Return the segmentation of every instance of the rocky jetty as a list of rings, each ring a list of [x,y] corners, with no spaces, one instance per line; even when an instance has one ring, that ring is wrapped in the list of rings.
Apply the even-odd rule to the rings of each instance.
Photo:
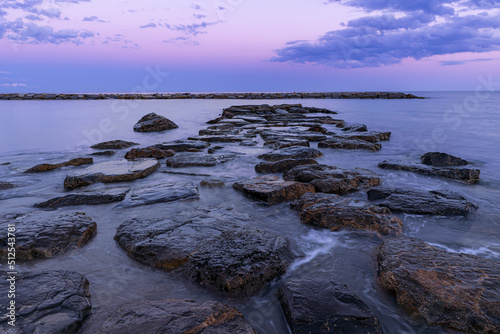
[[[134,125],[133,130],[137,132],[153,132],[169,130],[178,128],[178,125],[163,116],[159,115],[155,113],[149,113],[141,118],[138,122]]]
[[[175,151],[171,150],[162,150],[155,147],[147,147],[145,148],[133,149],[127,152],[125,156],[124,155],[125,159],[134,160],[138,159],[151,158],[162,159],[168,157],[174,156],[175,155]]]
[[[100,190],[102,191],[94,191],[74,193],[60,197],[57,197],[44,202],[38,203],[33,206],[36,208],[55,209],[66,206],[87,205],[93,205],[104,204],[123,201],[130,190],[128,187],[119,187],[119,188]]]
[[[166,165],[170,167],[177,168],[198,166],[203,167],[213,167],[219,164],[225,163],[236,158],[236,154],[229,154],[219,155],[203,153],[181,153],[166,159]]]
[[[139,145],[138,143],[120,140],[115,140],[111,141],[108,141],[99,143],[91,146],[91,148],[96,149],[110,150],[117,149],[121,149],[128,148],[132,146]]]
[[[274,162],[262,162],[255,166],[255,171],[258,173],[282,173],[286,172],[295,167],[301,165],[316,165],[319,163],[313,159],[285,159]]]
[[[292,146],[294,147],[283,148],[285,149],[275,150],[258,156],[258,158],[268,161],[275,162],[280,160],[289,159],[306,159],[315,158],[323,156],[322,152],[316,149],[307,147],[302,147]]]
[[[94,159],[90,158],[76,158],[62,163],[52,164],[40,164],[26,170],[25,173],[32,173],[43,172],[69,166],[79,166],[83,165],[92,164]]]
[[[198,189],[193,182],[177,183],[170,183],[166,183],[156,184],[139,188],[133,190],[130,199],[119,205],[125,207],[132,207],[144,205],[148,205],[158,203],[165,203],[183,200],[195,200],[199,199]]]

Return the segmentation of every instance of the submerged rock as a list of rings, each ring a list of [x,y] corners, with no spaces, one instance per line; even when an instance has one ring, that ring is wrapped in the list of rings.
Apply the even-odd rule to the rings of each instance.
[[[151,132],[169,130],[178,128],[178,125],[163,116],[159,115],[155,113],[149,113],[141,118],[138,122],[134,125],[133,130],[137,132]]]
[[[335,231],[346,230],[365,230],[374,231],[383,235],[394,234],[398,235],[402,233],[402,223],[400,219],[392,215],[389,209],[368,204],[354,199],[341,197],[337,195],[332,195],[317,193],[316,194],[308,193],[303,196],[292,204],[292,207],[300,211],[299,215],[302,222]]]
[[[347,131],[341,134],[337,133],[332,133],[333,137],[344,139],[356,140],[361,140],[369,142],[374,143],[381,141],[389,140],[392,132],[381,132],[373,131],[357,132],[353,132]]]
[[[308,147],[290,147],[282,149],[273,151],[268,153],[260,155],[257,157],[264,160],[273,162],[286,159],[306,159],[319,157],[324,156],[322,152],[316,149]]]
[[[328,136],[314,131],[303,131],[302,128],[295,128],[287,131],[267,130],[260,132],[261,137],[265,142],[276,141],[286,139],[305,140],[313,142],[319,142],[328,139]]]
[[[81,247],[87,243],[95,234],[97,229],[97,224],[89,217],[82,213],[77,212],[71,213],[34,212],[24,215],[10,215],[0,218],[0,225],[2,229],[0,232],[0,257],[7,258],[9,246],[7,242],[7,230],[8,224],[15,224],[16,232],[15,252],[17,260],[32,260],[38,258],[44,258],[51,257],[71,251]]]
[[[153,146],[157,148],[163,150],[172,150],[176,152],[200,151],[210,146],[210,144],[205,142],[190,140],[177,140],[173,141],[155,145]]]
[[[120,206],[131,207],[154,204],[157,203],[164,203],[183,200],[195,200],[199,199],[198,189],[193,182],[188,182],[184,183],[167,183],[157,184],[145,187],[138,188],[133,190],[130,199],[120,205]]]
[[[213,135],[207,136],[209,135],[205,136],[197,136],[189,137],[188,140],[200,141],[207,142],[213,142],[230,143],[241,142],[249,139],[249,137],[248,136],[238,135]]]
[[[285,282],[278,290],[278,297],[292,333],[297,334],[322,333],[347,333],[351,334],[372,333],[383,334],[382,328],[378,320],[365,303],[358,297],[349,291],[346,286],[337,283],[330,279],[296,279]]]
[[[102,142],[91,146],[91,148],[96,149],[103,149],[107,150],[120,149],[128,148],[135,145],[139,145],[138,143],[120,140],[114,140],[112,141]]]
[[[95,152],[90,154],[90,155],[95,156],[111,156],[115,155],[116,152],[114,151],[106,150],[108,151]]]
[[[66,206],[85,205],[96,205],[123,201],[130,190],[128,187],[119,187],[121,188],[107,189],[99,191],[85,192],[75,193],[51,199],[45,202],[35,204],[34,207],[39,208],[55,209]]]
[[[195,334],[202,333],[253,334],[257,334],[248,323],[247,323],[242,314],[232,307],[224,305],[218,302],[210,301],[200,303],[190,300],[180,300],[171,299],[159,301],[140,301],[129,304],[121,308],[104,323],[94,334],[150,333],[165,334],[176,333]]]
[[[205,179],[207,180],[202,180],[200,183],[201,186],[207,188],[221,188],[225,187],[225,183],[221,180],[217,179]]]
[[[395,294],[399,305],[413,316],[422,319],[430,324],[435,324],[469,333],[500,333],[500,327],[500,263],[473,255],[453,253],[431,246],[420,240],[409,238],[401,239],[386,239],[378,251],[377,259],[378,263],[378,279],[382,287]]]
[[[166,164],[170,167],[176,168],[197,166],[206,167],[211,167],[215,166],[219,164],[225,163],[236,158],[236,154],[226,154],[222,155],[199,153],[181,153],[167,159]]]
[[[255,166],[255,171],[258,173],[282,173],[286,172],[295,167],[301,165],[315,165],[319,163],[313,159],[285,159],[274,162],[262,162]]]
[[[348,149],[365,149],[373,151],[379,151],[382,147],[382,145],[377,143],[373,143],[358,139],[351,139],[334,137],[324,141],[319,142],[318,145],[319,148],[325,148]]]
[[[20,273],[16,275],[15,285],[16,291],[15,301],[17,314],[15,327],[10,326],[6,310],[0,317],[0,332],[5,333],[63,333],[74,334],[79,333],[82,326],[91,313],[91,298],[88,280],[83,276],[75,272],[67,271]],[[0,304],[7,308],[11,299],[7,297],[11,282],[3,278],[0,282],[0,290],[6,292],[0,295]]]
[[[467,165],[468,161],[445,153],[435,152],[428,152],[421,156],[421,163],[435,167],[458,166]]]
[[[13,184],[12,183],[0,181],[0,190],[5,190],[9,189],[14,188],[17,186]]]
[[[145,159],[140,161],[132,161],[124,160],[104,162],[97,164],[82,171],[81,174],[74,176],[67,176],[64,181],[64,188],[68,189],[72,189],[100,182],[104,183],[129,181],[145,177],[154,172],[161,164],[155,159]]]
[[[79,166],[93,163],[93,159],[91,158],[76,158],[62,163],[54,164],[40,164],[33,167],[25,171],[25,173],[30,173],[43,172],[69,166]]]
[[[133,160],[137,159],[146,158],[153,158],[160,159],[168,157],[175,155],[175,151],[171,150],[162,150],[155,147],[148,147],[144,148],[138,149],[133,149],[126,153],[125,158]]]

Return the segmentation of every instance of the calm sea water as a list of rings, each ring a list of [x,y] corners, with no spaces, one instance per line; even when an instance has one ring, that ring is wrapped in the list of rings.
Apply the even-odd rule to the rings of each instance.
[[[500,93],[477,95],[473,92],[454,92],[416,93],[430,98],[423,100],[195,100],[99,101],[0,101],[0,164],[11,162],[0,166],[0,180],[18,184],[18,188],[0,192],[0,214],[31,211],[32,204],[61,195],[64,177],[79,167],[34,175],[22,174],[24,170],[42,162],[61,161],[91,153],[90,145],[101,141],[119,139],[135,141],[144,146],[191,136],[207,126],[204,122],[218,116],[225,107],[241,104],[262,104],[301,103],[306,106],[324,107],[340,112],[336,117],[354,123],[365,123],[372,130],[393,132],[391,140],[383,143],[383,150],[376,152],[322,149],[325,154],[318,162],[342,167],[370,169],[381,176],[385,186],[458,191],[480,207],[468,217],[439,217],[402,214],[404,233],[453,252],[462,252],[500,260],[500,135]],[[386,333],[440,333],[441,329],[429,328],[411,319],[397,307],[394,299],[376,284],[374,251],[382,240],[365,233],[335,232],[311,228],[300,223],[298,216],[286,203],[270,207],[259,204],[228,187],[221,189],[200,189],[200,201],[155,205],[124,210],[114,209],[115,204],[78,207],[78,211],[84,211],[98,223],[98,234],[89,244],[72,254],[21,265],[19,271],[73,270],[85,275],[91,283],[93,314],[84,327],[83,333],[92,333],[117,308],[133,301],[149,299],[183,298],[201,301],[218,300],[238,308],[259,333],[288,333],[275,293],[278,286],[286,279],[298,277],[333,277],[345,284],[371,307],[380,320]],[[252,215],[252,224],[289,237],[299,257],[286,274],[255,297],[244,299],[228,298],[181,279],[177,274],[153,270],[130,259],[113,240],[117,227],[128,218],[145,216],[166,217],[180,211],[209,205],[232,208]],[[475,185],[466,185],[451,181],[396,171],[378,169],[376,164],[387,159],[414,160],[427,151],[445,152],[470,160],[481,172],[481,182]],[[255,176],[254,165],[259,162],[256,156],[269,150],[261,147],[245,147],[229,144],[225,150],[247,154],[237,160],[214,168],[185,168],[184,172],[207,174],[223,179],[230,185],[233,181]],[[132,128],[139,118],[150,111],[162,114],[178,124],[179,129],[161,133],[134,133]],[[132,186],[169,181],[200,181],[206,177],[177,175],[156,172],[145,179],[126,184]],[[95,162],[122,158],[118,154],[114,157],[94,157]],[[364,200],[364,192],[351,195]],[[114,187],[121,184],[98,185],[98,187]],[[168,169],[162,160],[161,171]],[[60,211],[74,211],[76,208],[65,208]]]

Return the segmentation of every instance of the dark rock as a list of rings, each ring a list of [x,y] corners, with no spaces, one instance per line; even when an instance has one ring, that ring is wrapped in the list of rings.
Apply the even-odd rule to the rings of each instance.
[[[112,156],[117,152],[113,151],[108,150],[108,151],[95,152],[90,154],[90,155],[95,156]]]
[[[350,333],[354,334],[369,333],[383,334],[382,328],[378,320],[365,303],[358,297],[349,291],[346,286],[337,283],[329,279],[295,279],[287,282],[278,289],[278,297],[292,333],[297,334],[322,333]]]
[[[296,128],[285,131],[269,130],[265,130],[260,133],[261,138],[268,142],[271,141],[275,141],[286,138],[288,139],[303,140],[307,140],[313,142],[319,142],[328,139],[328,136],[317,132],[311,131],[301,131],[300,128],[294,129]]]
[[[178,300],[170,299],[161,301],[140,301],[129,304],[121,308],[104,323],[95,333],[96,334],[148,333],[167,334],[175,333],[196,334],[200,333],[243,334],[257,334],[246,321],[241,313],[232,307],[227,306],[217,302],[210,301],[202,303],[198,303],[190,300]]]
[[[148,148],[134,149],[133,149],[126,153],[125,158],[135,160],[133,159],[152,158],[161,159],[175,155],[175,151],[171,150],[162,150],[155,147],[146,147]]]
[[[230,143],[241,142],[249,139],[248,138],[247,136],[235,135],[214,135],[212,136],[199,136],[189,137],[188,140],[202,141],[205,142],[215,142]]]
[[[226,162],[232,160],[237,156],[234,154],[230,154],[220,155],[200,153],[181,153],[167,159],[166,164],[170,167],[176,168],[196,166],[208,167],[212,167]]]
[[[273,162],[262,162],[255,166],[255,171],[258,173],[282,173],[286,172],[295,167],[301,165],[305,165],[318,164],[317,160],[311,159],[286,159]]]
[[[7,182],[0,181],[0,190],[4,190],[13,188],[17,187],[14,184]]]
[[[166,150],[172,150],[176,152],[196,151],[200,151],[210,146],[210,144],[205,142],[196,141],[188,140],[178,140],[155,145],[153,146],[159,149]]]
[[[250,140],[246,140],[239,143],[240,146],[254,146],[258,145],[258,142],[256,141]]]
[[[135,145],[139,145],[138,143],[120,140],[112,140],[114,141],[109,141],[96,144],[92,146],[91,147],[91,148],[96,149],[104,149],[108,150],[117,149],[121,149],[128,148]]]
[[[309,147],[309,141],[301,139],[292,138],[288,138],[284,137],[277,140],[269,140],[265,141],[264,145],[270,147],[274,149],[279,149],[296,146]]]
[[[400,306],[414,317],[422,319],[430,324],[437,324],[463,332],[472,333],[500,333],[500,266],[499,262],[472,255],[453,253],[431,246],[420,240],[409,238],[401,239],[386,239],[378,251],[378,279],[382,287],[394,293]]]
[[[239,134],[242,130],[231,128],[229,129],[202,129],[198,132],[199,136],[212,136],[231,135],[235,135]]]
[[[368,142],[363,140],[357,139],[350,139],[334,137],[327,140],[318,143],[318,148],[325,148],[348,149],[365,149],[373,151],[378,151],[382,148],[381,144]]]
[[[216,151],[225,148],[222,146],[216,146],[209,148],[207,151],[207,153],[212,154],[214,154]]]
[[[144,205],[148,205],[158,203],[164,203],[182,200],[195,200],[199,199],[199,195],[197,187],[191,181],[186,183],[162,183],[136,189],[133,190],[130,199],[119,205],[126,207],[132,207]]]
[[[307,147],[290,147],[278,150],[277,150],[264,154],[258,156],[258,158],[268,161],[273,162],[286,159],[306,159],[319,157],[324,156],[322,152],[316,149]]]
[[[149,132],[169,130],[179,128],[175,123],[161,115],[157,115],[156,113],[149,113],[141,118],[138,122],[134,125],[133,130],[137,132]]]
[[[126,187],[118,188],[100,191],[86,192],[75,193],[71,194],[61,197],[57,197],[49,200],[45,202],[35,204],[34,207],[39,208],[56,209],[62,207],[68,206],[83,205],[93,205],[111,203],[116,202],[123,201],[130,190],[130,188]]]
[[[0,218],[0,225],[2,229],[0,232],[0,257],[7,258],[9,246],[7,242],[7,228],[8,224],[15,224],[16,232],[16,241],[15,246],[16,252],[16,260],[31,260],[37,258],[41,258],[52,257],[79,248],[84,245],[95,235],[97,228],[97,224],[89,217],[82,213],[62,213],[35,212],[25,215],[8,215]]]
[[[332,133],[331,136],[343,139],[356,140],[361,140],[373,143],[378,143],[376,142],[382,141],[389,140],[391,135],[391,132],[384,132],[369,131],[365,132],[347,132],[339,134],[340,133]]]
[[[67,271],[51,271],[49,272],[25,273],[18,273],[15,280],[16,294],[15,300],[17,314],[15,327],[8,325],[9,319],[5,310],[0,318],[0,333],[37,333],[74,334],[78,333],[91,312],[91,298],[88,279],[78,273]],[[6,294],[10,287],[10,282],[3,278],[0,282],[0,290],[6,292],[0,295],[0,304],[7,308],[11,299]]]
[[[68,189],[72,189],[100,182],[104,183],[129,181],[145,177],[154,172],[161,164],[155,159],[145,159],[141,161],[130,161],[126,160],[112,161],[100,163],[86,169],[76,176],[66,176],[64,183],[64,188]]]
[[[234,183],[233,188],[249,196],[264,202],[270,205],[277,204],[289,200],[297,199],[307,192],[315,192],[314,188],[312,185],[291,181],[286,181],[276,176],[270,175],[264,175],[251,179]]]
[[[478,207],[469,202],[462,196],[453,192],[443,191],[428,191],[430,192],[398,189],[370,189],[367,194],[370,201],[380,201],[377,205],[389,208],[390,210],[395,211],[413,214],[453,215],[461,215],[466,216],[473,209]]]
[[[355,123],[357,124],[352,124],[348,125],[343,128],[342,127],[342,131],[349,132],[367,132],[368,130],[366,125],[364,124],[359,124]]]
[[[389,209],[371,205],[354,199],[341,197],[337,195],[333,195],[318,193],[314,194],[310,193],[303,196],[292,204],[292,207],[300,211],[300,218],[304,223],[336,231],[343,230],[365,230],[374,231],[383,235],[394,234],[398,235],[402,233],[402,223],[399,218],[392,216]]]
[[[317,124],[316,124],[312,126],[308,129],[308,131],[317,132],[324,134],[326,134],[328,131],[323,127]]]
[[[434,176],[438,176],[442,177],[457,180],[469,184],[473,184],[479,182],[480,170],[475,169],[459,168],[453,168],[449,167],[445,168],[431,167],[426,165],[420,164],[416,164],[400,162],[391,162],[385,161],[378,164],[378,167],[385,169],[401,170],[415,173],[423,175]]]
[[[207,179],[201,181],[200,184],[202,187],[211,188],[221,188],[225,186],[225,183],[222,181],[218,179]]]
[[[91,158],[76,158],[62,163],[54,164],[40,164],[33,167],[25,171],[25,173],[28,173],[43,172],[51,170],[69,166],[79,166],[93,163],[93,159]]]
[[[458,166],[466,165],[469,163],[465,160],[445,153],[435,152],[428,152],[421,156],[421,163],[435,167]]]

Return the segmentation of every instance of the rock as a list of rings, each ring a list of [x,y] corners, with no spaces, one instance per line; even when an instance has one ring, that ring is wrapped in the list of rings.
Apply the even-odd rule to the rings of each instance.
[[[391,132],[378,132],[374,131],[360,132],[351,132],[347,131],[349,132],[341,133],[342,134],[334,133],[330,134],[334,137],[343,139],[354,140],[361,140],[373,143],[378,143],[376,142],[382,141],[389,140],[391,135]]]
[[[392,234],[398,235],[402,233],[402,223],[399,218],[392,216],[389,209],[371,205],[354,199],[341,197],[337,195],[331,195],[319,193],[314,194],[310,193],[303,196],[292,204],[292,207],[300,211],[299,215],[302,222],[307,224],[329,229],[333,231],[348,230],[363,230],[374,231],[383,235]]]
[[[301,165],[305,165],[318,164],[317,160],[311,159],[286,159],[273,162],[262,162],[255,166],[255,171],[258,173],[282,173],[286,172],[295,167]]]
[[[330,279],[294,279],[288,281],[279,288],[278,295],[282,308],[292,333],[302,334],[317,333],[376,333],[383,334],[382,328],[378,320],[365,303],[358,297],[349,291],[346,286],[337,283]]]
[[[25,173],[28,173],[43,172],[51,170],[69,166],[79,166],[93,163],[93,159],[91,158],[76,158],[62,163],[54,164],[40,164],[33,167],[25,171]]]
[[[229,128],[231,129],[201,129],[198,134],[200,136],[212,136],[231,135],[237,135],[242,131],[239,129]]]
[[[0,317],[0,333],[63,333],[74,334],[79,333],[82,326],[91,313],[91,298],[88,280],[83,276],[75,272],[67,271],[52,271],[48,272],[17,273],[15,283],[16,295],[15,299],[17,315],[14,327],[10,326],[6,310]],[[6,292],[0,295],[0,304],[6,307],[12,299],[7,297],[11,282],[3,278],[0,282],[0,290]]]
[[[312,185],[291,181],[286,181],[274,175],[264,175],[251,179],[234,183],[233,188],[249,196],[271,205],[277,204],[289,200],[293,200],[299,198],[304,194],[308,192],[315,192],[314,188]]]
[[[366,125],[365,124],[361,124],[357,123],[355,124],[351,124],[342,128],[342,131],[349,132],[367,132],[368,130]]]
[[[139,145],[138,143],[120,140],[114,140],[112,141],[102,142],[91,146],[91,148],[96,149],[106,149],[104,150],[121,149],[128,148],[135,145]]]
[[[72,189],[88,185],[99,182],[105,183],[116,182],[129,181],[145,177],[154,172],[161,164],[155,159],[145,159],[140,161],[132,161],[124,160],[104,162],[85,169],[79,175],[73,176],[66,176],[64,183],[64,188],[68,189]]]
[[[271,140],[265,141],[264,145],[270,147],[274,149],[280,149],[295,146],[309,147],[309,141],[301,139],[289,138],[281,138],[277,140]]]
[[[366,175],[356,171],[347,170],[332,166],[315,164],[311,165],[297,166],[284,173],[283,177],[285,180],[309,183],[314,186],[316,191],[319,192],[339,194],[344,194],[348,192],[358,190],[361,188],[370,188],[381,183],[380,178]]]
[[[200,183],[201,186],[207,188],[221,188],[225,187],[225,183],[222,181],[218,179],[205,179],[207,180],[202,180]]]
[[[148,147],[144,148],[138,149],[133,149],[126,153],[125,158],[135,160],[133,159],[149,158],[153,158],[160,159],[168,157],[175,155],[175,151],[171,150],[162,150],[155,147]]]
[[[475,169],[459,168],[453,168],[449,167],[445,168],[431,167],[426,165],[401,162],[394,162],[384,161],[378,164],[378,168],[387,169],[402,170],[424,175],[433,176],[438,176],[442,177],[457,180],[469,184],[473,184],[479,182],[480,170]]]
[[[328,131],[323,127],[318,124],[316,124],[312,126],[307,130],[309,131],[323,133],[321,134],[326,134]]]
[[[36,258],[44,258],[51,257],[71,251],[81,247],[87,243],[95,234],[97,229],[97,224],[89,217],[82,213],[64,213],[35,212],[25,215],[8,215],[0,218],[0,225],[2,229],[0,232],[0,257],[7,258],[9,245],[7,243],[7,230],[8,224],[15,224],[16,232],[15,230],[16,241],[15,245],[16,253],[16,260],[32,260]]]
[[[316,149],[307,147],[290,147],[282,149],[273,151],[268,153],[260,155],[257,157],[264,160],[273,162],[286,159],[306,159],[319,157],[324,156],[322,152]]]
[[[379,151],[382,147],[382,145],[377,143],[373,143],[358,139],[350,139],[334,137],[324,141],[318,142],[318,148],[325,148],[348,149],[365,149],[373,151]]]
[[[458,166],[466,165],[469,163],[465,160],[445,153],[435,152],[428,152],[421,156],[421,163],[435,167]]]
[[[261,138],[268,142],[271,141],[276,141],[281,139],[285,139],[305,140],[313,142],[319,142],[328,139],[328,136],[317,132],[311,131],[304,131],[300,128],[293,128],[286,131],[269,130],[265,130],[260,133]]]
[[[209,148],[207,151],[207,153],[212,154],[214,154],[216,151],[225,148],[222,146],[216,146]]]
[[[127,207],[132,207],[144,205],[148,205],[158,203],[164,203],[182,200],[195,200],[199,199],[199,195],[197,187],[191,182],[184,183],[163,183],[139,188],[133,190],[130,199],[126,202],[120,204],[120,206]]]
[[[466,216],[473,209],[477,209],[477,206],[469,202],[462,196],[453,192],[443,191],[420,191],[396,189],[370,189],[367,194],[370,201],[380,201],[377,205],[389,208],[392,211],[414,214],[452,215],[461,215]]]
[[[0,190],[5,190],[13,188],[17,187],[14,184],[7,182],[0,181]]]
[[[400,239],[386,239],[378,251],[377,257],[378,265],[378,279],[382,287],[395,294],[400,307],[409,313],[414,317],[422,319],[429,324],[436,324],[462,332],[473,333],[500,333],[500,263],[473,255],[453,253],[431,246],[420,240],[409,238]]]
[[[212,167],[232,160],[237,156],[234,154],[230,154],[220,155],[200,153],[181,153],[167,159],[166,164],[170,167],[176,168],[197,166],[208,167]]]
[[[258,145],[258,142],[256,141],[250,140],[246,140],[239,143],[240,146],[254,146]]]
[[[200,151],[210,146],[210,144],[205,142],[189,140],[177,140],[173,141],[155,145],[153,146],[157,148],[163,150],[172,150],[176,152],[196,151]]]
[[[211,136],[197,136],[189,137],[188,140],[194,140],[206,142],[215,142],[230,143],[241,142],[249,139],[248,138],[247,136],[237,135],[213,135]]]
[[[187,275],[204,286],[216,288],[233,295],[251,295],[257,292],[269,281],[282,274],[288,266],[291,256],[288,241],[280,236],[252,228],[247,225],[248,217],[230,211],[211,208],[194,210],[176,215],[166,219],[136,219],[125,222],[118,229],[115,239],[118,243],[132,258],[156,268],[170,270],[180,268]]]
[[[163,116],[159,115],[155,113],[149,113],[141,118],[138,122],[134,125],[133,130],[137,132],[151,132],[169,130],[178,128],[178,125]]]
[[[95,152],[90,154],[90,155],[95,156],[112,156],[117,152],[108,150],[107,151]]]
[[[55,209],[66,206],[85,205],[93,205],[110,203],[123,201],[130,190],[128,187],[120,187],[120,188],[98,191],[75,193],[51,199],[45,202],[35,204],[34,207],[39,208]]]
[[[198,333],[247,334],[257,334],[246,321],[241,313],[232,307],[227,306],[218,302],[208,301],[203,303],[199,303],[189,300],[180,300],[171,299],[160,301],[140,301],[129,304],[121,308],[104,323],[94,334],[149,333],[165,334],[176,333],[196,334]]]

